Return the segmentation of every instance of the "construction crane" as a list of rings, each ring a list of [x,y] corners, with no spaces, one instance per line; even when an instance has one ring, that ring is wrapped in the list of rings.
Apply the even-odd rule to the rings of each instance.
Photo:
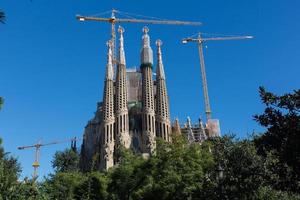
[[[153,24],[157,24],[178,25],[191,25],[198,26],[202,24],[199,22],[178,21],[170,20],[164,20],[156,18],[154,19],[139,19],[129,16],[133,15],[141,17],[147,17],[145,16],[138,15],[117,11],[119,10],[112,9],[111,12],[111,17],[107,18],[88,16],[76,15],[76,18],[80,21],[90,21],[107,22],[111,24],[111,35],[112,47],[113,59],[114,65],[116,62],[116,55],[115,57],[116,51],[115,49],[116,43],[115,23],[136,23]],[[128,18],[118,18],[117,19],[116,14],[118,14],[126,16]],[[104,14],[108,12],[105,12],[101,14]]]
[[[35,144],[27,146],[22,146],[18,147],[18,150],[24,150],[26,149],[35,148],[35,160],[32,165],[34,169],[33,175],[33,179],[36,179],[38,175],[38,169],[40,165],[39,161],[40,159],[40,151],[41,147],[46,146],[57,144],[68,142],[72,141],[71,142],[71,147],[73,150],[76,145],[76,141],[80,140],[80,138],[75,137],[70,139],[65,140],[50,142],[51,143],[46,143],[42,144],[41,141]]]
[[[253,36],[234,36],[216,37],[202,38],[201,33],[198,33],[198,37],[196,38],[189,37],[187,38],[182,39],[182,43],[187,44],[185,43],[192,42],[196,42],[198,43],[199,57],[200,61],[200,65],[202,81],[203,93],[204,93],[205,109],[206,116],[207,122],[210,118],[211,120],[211,109],[209,99],[207,82],[205,69],[205,65],[203,51],[203,42],[210,41],[230,40],[253,39]]]

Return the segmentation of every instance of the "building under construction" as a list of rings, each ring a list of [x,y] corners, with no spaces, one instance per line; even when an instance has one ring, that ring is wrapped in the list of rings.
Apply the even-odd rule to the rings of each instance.
[[[156,75],[154,80],[153,71],[153,54],[150,42],[149,30],[145,27],[143,30],[140,69],[126,68],[123,31],[123,27],[118,29],[119,35],[118,54],[116,71],[114,74],[112,46],[111,42],[107,43],[108,48],[105,80],[103,95],[103,101],[98,103],[97,110],[93,119],[89,121],[85,128],[81,153],[81,167],[83,171],[87,171],[91,168],[93,160],[97,160],[96,165],[100,170],[105,170],[115,165],[116,161],[114,155],[115,150],[122,145],[126,148],[130,148],[136,153],[146,156],[152,155],[156,148],[156,137],[159,137],[168,142],[171,142],[171,136],[172,132],[185,134],[190,141],[200,142],[210,136],[216,136],[220,131],[214,132],[208,131],[207,127],[202,124],[197,127],[191,125],[189,120],[185,126],[180,126],[177,119],[172,126],[170,119],[170,108],[167,90],[166,81],[162,57],[162,41],[156,40]]]

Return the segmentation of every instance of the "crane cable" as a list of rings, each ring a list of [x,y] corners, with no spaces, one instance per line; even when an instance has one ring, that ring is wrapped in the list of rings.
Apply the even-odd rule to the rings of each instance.
[[[200,35],[204,35],[210,37],[238,37],[241,35],[231,35],[218,33],[214,33],[200,32],[198,32],[194,34],[188,37],[188,38],[192,38],[196,37],[197,38],[199,34],[200,33],[202,34]]]

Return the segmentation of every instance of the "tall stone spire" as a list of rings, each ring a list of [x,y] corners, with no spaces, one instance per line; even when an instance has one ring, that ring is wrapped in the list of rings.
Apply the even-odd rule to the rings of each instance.
[[[142,144],[143,148],[142,149],[143,153],[152,154],[155,150],[156,146],[155,137],[156,136],[155,131],[155,113],[154,102],[153,79],[152,73],[153,61],[153,54],[152,50],[150,46],[150,39],[148,33],[149,29],[145,26],[143,29],[144,36],[143,34],[143,39],[141,53],[141,60],[142,82]]]
[[[123,34],[125,31],[123,27],[119,26],[118,31],[120,35],[119,40],[119,57],[118,64],[125,65],[126,65],[125,56],[124,45],[124,41]]]
[[[116,103],[115,107],[116,111],[115,110],[116,116],[116,139],[117,145],[122,145],[126,148],[130,148],[129,126],[129,121],[127,104],[127,100],[128,94],[127,92],[126,73],[125,55],[124,50],[124,41],[123,36],[124,30],[120,25],[118,31],[120,35],[119,42],[119,54],[117,67],[116,82]]]
[[[170,119],[169,104],[167,91],[165,77],[164,69],[162,59],[161,47],[162,43],[160,40],[156,40],[157,52],[157,56],[156,79],[156,83],[157,87],[156,92],[156,134],[157,136],[162,138],[166,141],[171,141],[171,136],[170,138],[171,130],[171,124]]]
[[[112,44],[110,40],[107,44],[108,46],[108,50],[106,70],[105,82],[103,98],[103,121],[101,135],[100,163],[100,169],[105,170],[106,170],[114,165],[113,155],[114,149],[114,124],[115,120],[114,113],[114,102],[113,75],[112,52]]]

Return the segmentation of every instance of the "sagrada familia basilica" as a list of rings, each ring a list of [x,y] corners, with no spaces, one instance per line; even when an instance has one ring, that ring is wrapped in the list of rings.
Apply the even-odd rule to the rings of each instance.
[[[114,154],[119,146],[132,149],[136,153],[146,156],[150,156],[155,152],[156,146],[156,137],[159,137],[168,142],[171,142],[171,133],[186,134],[189,140],[197,141],[201,141],[210,136],[200,119],[198,126],[192,126],[189,117],[185,127],[180,127],[178,120],[176,120],[172,127],[170,119],[170,109],[166,83],[166,79],[162,57],[162,41],[156,40],[156,52],[157,56],[156,67],[156,79],[153,78],[153,52],[150,44],[149,29],[145,26],[143,30],[142,45],[140,58],[141,58],[140,69],[126,69],[126,63],[124,47],[123,27],[118,28],[119,35],[118,54],[116,72],[114,69],[114,65],[112,45],[111,41],[107,43],[108,48],[105,81],[103,95],[103,101],[98,104],[94,118],[89,121],[85,128],[81,153],[81,159],[80,163],[82,171],[88,171],[92,165],[96,165],[100,170],[106,170],[117,163]]]

